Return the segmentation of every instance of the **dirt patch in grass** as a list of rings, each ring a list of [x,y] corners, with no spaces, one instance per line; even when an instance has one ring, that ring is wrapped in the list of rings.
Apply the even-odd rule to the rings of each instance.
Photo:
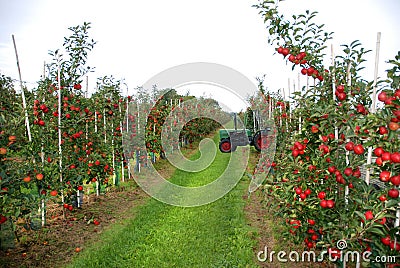
[[[124,186],[113,188],[104,195],[96,196],[95,195],[85,196],[82,208],[75,208],[71,211],[66,212],[66,217],[64,220],[62,206],[57,204],[49,204],[47,207],[47,225],[38,231],[28,230],[18,225],[17,232],[20,242],[16,242],[15,248],[4,251],[0,251],[0,267],[61,267],[68,263],[74,254],[79,254],[79,251],[85,250],[84,245],[88,242],[97,238],[98,234],[102,232],[112,225],[126,218],[132,217],[131,209],[144,203],[149,197],[139,188],[132,181]],[[98,221],[98,225],[94,225],[94,219]]]
[[[262,192],[258,190],[254,192],[249,196],[243,196],[244,199],[247,199],[247,203],[245,207],[245,213],[249,223],[252,227],[256,229],[257,233],[256,237],[253,238],[257,240],[257,246],[253,248],[255,259],[260,267],[272,267],[270,268],[280,267],[280,265],[276,263],[262,262],[257,260],[257,253],[264,250],[266,246],[269,249],[275,249],[276,241],[274,237],[273,232],[271,228],[271,222],[268,211],[262,203]]]

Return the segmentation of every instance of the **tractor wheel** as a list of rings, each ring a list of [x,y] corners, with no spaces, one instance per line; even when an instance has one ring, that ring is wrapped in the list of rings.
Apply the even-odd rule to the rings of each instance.
[[[219,148],[221,152],[226,153],[230,153],[232,148],[231,143],[229,139],[222,139],[219,144]]]
[[[254,146],[257,151],[260,152],[261,152],[262,144],[262,136],[260,131],[259,131],[254,135],[253,142]]]

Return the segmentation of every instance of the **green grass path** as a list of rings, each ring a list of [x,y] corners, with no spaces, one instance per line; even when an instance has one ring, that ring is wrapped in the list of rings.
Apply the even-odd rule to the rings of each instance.
[[[171,206],[152,199],[142,206],[131,210],[132,217],[102,233],[98,241],[84,249],[72,263],[69,267],[202,267],[256,267],[253,250],[255,243],[252,239],[252,231],[246,223],[244,211],[245,202],[242,198],[248,186],[248,180],[243,179],[234,189],[222,198],[210,204],[198,207],[186,208]],[[181,185],[198,185],[201,181],[204,184],[209,182],[212,174],[220,174],[228,163],[230,155],[218,152],[215,161],[207,170],[196,173],[189,173],[178,170],[171,176],[171,181]]]

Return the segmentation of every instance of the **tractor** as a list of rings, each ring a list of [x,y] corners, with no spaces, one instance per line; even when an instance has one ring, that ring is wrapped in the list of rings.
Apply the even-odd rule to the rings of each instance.
[[[262,148],[265,148],[266,144],[266,137],[271,130],[271,128],[267,127],[263,129],[259,129],[260,123],[258,113],[254,112],[252,117],[253,119],[253,125],[252,129],[245,127],[248,120],[247,115],[245,118],[245,123],[242,129],[237,129],[237,117],[234,113],[234,129],[219,129],[219,136],[220,140],[219,144],[219,148],[221,152],[226,153],[234,152],[238,146],[248,146],[246,145],[254,146],[256,150],[260,152]]]

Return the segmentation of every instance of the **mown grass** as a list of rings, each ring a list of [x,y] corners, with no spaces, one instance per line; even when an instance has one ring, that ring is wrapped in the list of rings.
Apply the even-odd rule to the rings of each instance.
[[[252,230],[246,223],[244,211],[245,201],[242,197],[248,185],[247,179],[242,179],[235,188],[222,198],[212,203],[198,207],[185,208],[171,206],[152,199],[142,206],[131,210],[132,217],[114,226],[101,234],[98,242],[88,245],[73,261],[68,267],[207,267],[257,267],[254,261],[253,249],[255,242],[251,237]],[[178,170],[173,173],[171,181],[180,185],[193,186],[203,185],[210,182],[221,174],[228,163],[230,155],[218,152],[215,160],[207,170],[196,173],[190,173]],[[190,157],[195,159],[199,156],[195,154]]]

